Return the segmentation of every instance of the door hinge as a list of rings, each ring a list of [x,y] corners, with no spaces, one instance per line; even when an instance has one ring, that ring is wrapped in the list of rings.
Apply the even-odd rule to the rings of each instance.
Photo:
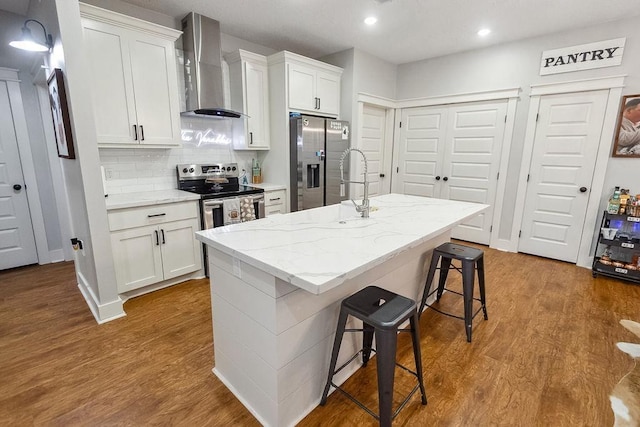
[[[493,226],[491,224],[490,228],[489,232],[490,231],[491,234]]]
[[[538,121],[539,117],[539,113],[537,113],[536,116],[536,123]]]
[[[505,115],[504,120],[505,124],[507,121],[507,115]]]
[[[529,182],[530,176],[528,173],[527,178],[527,182]]]
[[[519,232],[519,237],[521,237],[521,229]]]
[[[399,128],[403,127],[402,126],[402,122],[400,120],[399,124]]]
[[[497,178],[495,179],[499,180],[499,171],[497,174]]]
[[[396,172],[399,173],[399,167],[396,167]]]

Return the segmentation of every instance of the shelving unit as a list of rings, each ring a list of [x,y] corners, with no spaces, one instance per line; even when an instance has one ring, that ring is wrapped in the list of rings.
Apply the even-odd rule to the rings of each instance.
[[[606,276],[618,278],[640,284],[640,271],[631,267],[635,255],[640,255],[640,217],[635,217],[626,215],[612,214],[604,211],[601,224],[601,228],[614,228],[619,230],[613,239],[606,239],[602,233],[600,233],[592,268],[592,276],[596,278],[598,274]],[[610,253],[609,257],[611,265],[605,264],[601,261],[606,252]],[[608,262],[605,258],[604,262]]]

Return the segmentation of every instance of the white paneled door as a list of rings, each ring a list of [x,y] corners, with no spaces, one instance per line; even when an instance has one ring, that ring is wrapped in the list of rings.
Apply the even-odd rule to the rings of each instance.
[[[493,206],[495,201],[502,144],[504,137],[507,101],[494,101],[480,103],[455,104],[451,106],[423,107],[403,110],[399,145],[396,151],[397,167],[393,185],[395,192],[487,204],[491,206],[489,210],[454,229],[451,236],[460,239],[489,245],[494,211]]]
[[[422,196],[439,197],[440,190],[437,184],[436,177],[441,180],[442,160],[446,134],[447,108],[426,107],[402,109],[400,136],[399,144],[396,150],[396,172],[393,179],[393,191],[397,193]]]
[[[608,96],[608,90],[543,96],[540,101],[523,215],[518,251],[576,263],[586,211]]]
[[[33,231],[22,170],[7,84],[6,82],[0,80],[0,270],[36,263],[38,261]]]
[[[392,144],[386,144],[387,134],[387,110],[383,108],[365,104],[363,108],[361,131],[361,139],[359,148],[365,153],[368,163],[369,196],[374,196],[384,194],[390,193],[390,178],[387,174],[385,147]],[[358,198],[362,197],[363,189],[359,184],[356,188],[356,194]],[[363,172],[359,170],[355,176],[359,176]]]

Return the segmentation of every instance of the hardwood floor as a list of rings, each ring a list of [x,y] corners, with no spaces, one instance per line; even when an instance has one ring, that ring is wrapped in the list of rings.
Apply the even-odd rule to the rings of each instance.
[[[207,280],[191,281],[130,300],[125,305],[127,317],[97,326],[77,287],[72,263],[27,267],[0,272],[0,425],[22,426],[35,425],[72,426],[121,425],[258,426],[257,421],[211,372],[213,361],[210,298]],[[472,345],[466,342],[462,322],[428,310],[421,317],[422,354],[429,404],[421,406],[417,394],[394,421],[395,426],[437,425],[442,426],[476,425],[535,426],[585,425],[602,426],[614,424],[608,396],[616,383],[632,368],[634,361],[615,347],[616,341],[634,342],[634,336],[618,323],[620,319],[640,320],[640,286],[601,277],[593,279],[590,271],[569,264],[520,254],[504,253],[485,248],[489,321],[475,317]],[[325,407],[318,407],[298,425],[302,426],[375,426],[374,420],[339,393],[332,393]],[[348,380],[345,386],[376,411],[376,387],[375,364],[370,364]],[[402,363],[412,367],[409,334],[401,334],[397,355]],[[413,385],[412,378],[398,370],[395,396],[398,401]],[[448,310],[462,310],[461,298],[445,294],[440,304]],[[452,273],[450,283],[459,283],[458,276]]]

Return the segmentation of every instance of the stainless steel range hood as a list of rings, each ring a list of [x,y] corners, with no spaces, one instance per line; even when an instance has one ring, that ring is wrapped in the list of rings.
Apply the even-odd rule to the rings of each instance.
[[[224,92],[222,68],[220,25],[218,21],[192,12],[182,19],[184,60],[186,111],[182,115],[197,115],[217,117],[227,117],[240,118],[242,114],[224,108]]]

